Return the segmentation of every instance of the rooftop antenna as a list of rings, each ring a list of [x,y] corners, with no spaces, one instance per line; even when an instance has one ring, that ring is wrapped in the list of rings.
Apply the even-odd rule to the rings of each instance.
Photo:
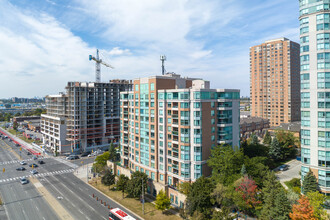
[[[160,58],[160,59],[162,62],[162,75],[165,75],[165,70],[164,63],[166,59],[166,56],[165,55],[161,55]]]

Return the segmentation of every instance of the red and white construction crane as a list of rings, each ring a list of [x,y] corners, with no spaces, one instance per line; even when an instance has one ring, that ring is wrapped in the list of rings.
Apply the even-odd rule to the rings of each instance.
[[[95,81],[97,82],[101,82],[101,65],[99,64],[103,64],[105,66],[113,69],[114,67],[106,63],[99,58],[99,50],[97,49],[96,53],[96,57],[92,56],[93,55],[89,55],[89,60],[94,60],[96,63],[96,70],[95,75],[96,73],[95,78],[96,76]]]

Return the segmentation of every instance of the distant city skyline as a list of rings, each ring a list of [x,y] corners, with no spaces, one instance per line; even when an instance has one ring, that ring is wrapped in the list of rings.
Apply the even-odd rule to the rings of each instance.
[[[55,94],[70,81],[95,81],[95,63],[88,60],[88,54],[95,55],[96,48],[100,49],[103,58],[116,69],[102,68],[102,81],[118,78],[133,79],[139,77],[146,77],[161,73],[160,55],[164,54],[168,57],[165,66],[167,71],[177,73],[185,76],[202,78],[211,82],[211,88],[231,88],[240,89],[242,96],[249,96],[249,48],[270,39],[285,37],[299,43],[299,1],[272,0],[258,0],[244,1],[238,0],[224,1],[214,0],[200,1],[150,0],[133,1],[97,0],[92,2],[85,0],[74,0],[69,2],[62,0],[31,1],[27,0],[2,0],[0,4],[0,68],[0,98],[44,96],[48,94]]]

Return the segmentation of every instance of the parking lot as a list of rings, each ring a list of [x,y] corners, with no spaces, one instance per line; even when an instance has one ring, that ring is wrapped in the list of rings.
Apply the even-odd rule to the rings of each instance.
[[[293,160],[287,163],[288,166],[289,164],[288,170],[282,171],[280,171],[276,174],[278,178],[282,184],[285,182],[290,180],[294,178],[300,178],[301,163],[302,162],[297,160]]]

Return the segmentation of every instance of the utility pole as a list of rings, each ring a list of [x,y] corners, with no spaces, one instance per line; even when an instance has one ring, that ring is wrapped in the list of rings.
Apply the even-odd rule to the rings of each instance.
[[[142,206],[143,216],[145,214],[144,209],[144,192],[143,181],[143,177],[142,179]]]

